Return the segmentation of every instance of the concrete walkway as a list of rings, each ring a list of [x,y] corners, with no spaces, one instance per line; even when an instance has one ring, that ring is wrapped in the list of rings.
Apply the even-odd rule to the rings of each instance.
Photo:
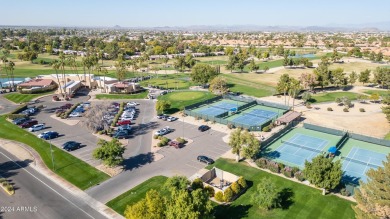
[[[0,147],[6,150],[17,158],[22,160],[29,159],[33,161],[30,165],[34,169],[46,176],[46,177],[66,190],[71,194],[86,203],[91,207],[103,215],[108,218],[120,219],[125,218],[116,212],[102,203],[96,200],[91,197],[86,193],[68,182],[50,170],[45,164],[37,152],[26,145],[22,143],[14,141],[4,139],[0,139]]]

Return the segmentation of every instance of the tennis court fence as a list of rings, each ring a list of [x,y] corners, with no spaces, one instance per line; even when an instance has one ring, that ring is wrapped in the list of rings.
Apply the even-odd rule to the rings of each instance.
[[[300,148],[304,149],[318,153],[323,153],[323,151],[318,149],[313,148],[302,145],[287,141],[281,140],[282,143],[285,144]]]
[[[321,126],[308,123],[304,123],[303,127],[307,129],[308,129],[312,130],[326,133],[339,136],[342,136],[346,133],[343,131],[331,128]]]
[[[381,145],[383,146],[390,147],[390,141],[388,140],[380,139],[368,136],[367,136],[360,134],[353,133],[349,132],[348,134],[350,138],[357,140],[358,140],[370,143]]]

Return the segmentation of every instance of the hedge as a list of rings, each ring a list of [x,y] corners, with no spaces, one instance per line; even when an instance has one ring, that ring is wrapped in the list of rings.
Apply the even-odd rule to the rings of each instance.
[[[23,111],[27,109],[27,107],[28,109],[27,104],[23,104],[21,105],[14,110],[9,113],[12,114],[18,114]]]
[[[69,116],[72,112],[72,111],[76,109],[76,107],[80,105],[82,103],[77,103],[75,104],[60,117],[63,119],[65,119],[69,117]]]

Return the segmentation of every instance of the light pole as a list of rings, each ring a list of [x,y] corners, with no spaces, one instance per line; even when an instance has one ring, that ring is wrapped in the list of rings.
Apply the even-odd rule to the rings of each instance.
[[[182,126],[182,137],[184,140],[184,116],[185,112],[185,108],[184,106],[182,117],[183,117]]]

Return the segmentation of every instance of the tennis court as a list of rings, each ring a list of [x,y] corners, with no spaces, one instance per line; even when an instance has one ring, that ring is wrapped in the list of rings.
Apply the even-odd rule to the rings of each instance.
[[[342,162],[343,160],[342,166],[344,173],[344,179],[355,182],[361,179],[364,183],[367,180],[366,173],[369,169],[373,168],[375,169],[379,167],[383,167],[382,161],[386,160],[386,154],[384,154],[365,149],[357,147],[353,147],[350,151],[346,157],[342,157]]]
[[[234,108],[238,108],[238,107],[243,105],[246,103],[242,102],[229,100],[223,100],[210,104],[209,104],[194,110],[194,112],[199,113],[205,115],[213,116],[217,116],[227,112]]]
[[[231,120],[234,122],[240,123],[251,126],[261,125],[278,116],[278,113],[276,113],[271,111],[256,109],[254,109],[248,112],[241,112],[238,116]]]
[[[293,163],[298,166],[303,167],[306,160],[311,161],[315,157],[323,152],[323,150],[329,142],[327,140],[298,133],[291,138],[287,140],[281,140],[282,145],[275,150],[275,153],[278,153],[279,155],[278,159],[286,161],[290,163]]]

